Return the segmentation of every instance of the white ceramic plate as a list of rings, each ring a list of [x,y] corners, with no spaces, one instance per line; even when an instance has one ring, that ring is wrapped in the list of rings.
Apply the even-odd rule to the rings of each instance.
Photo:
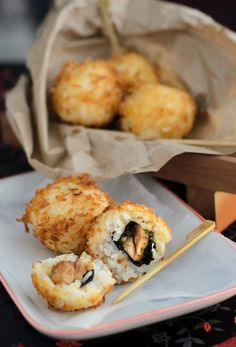
[[[29,200],[36,188],[45,183],[44,178],[35,172],[0,180],[0,274],[2,283],[27,321],[37,330],[52,337],[70,339],[83,339],[94,338],[117,333],[160,321],[206,307],[226,299],[236,294],[236,271],[235,267],[236,253],[233,243],[215,232],[210,234],[145,285],[117,305],[112,305],[111,302],[126,286],[117,286],[106,298],[106,303],[97,308],[79,312],[68,313],[56,312],[48,308],[45,302],[36,292],[32,285],[30,276],[33,262],[52,256],[51,252],[45,249],[32,234],[25,233],[22,223],[16,222],[16,218],[22,215],[25,203]],[[138,180],[133,176],[123,177],[103,183],[104,188],[108,190],[115,199],[120,200],[127,198],[154,207],[159,215],[165,218],[172,229],[173,235],[173,240],[168,246],[167,254],[173,252],[184,240],[187,233],[201,223],[202,218],[187,205],[156,181],[145,175],[139,175]]]

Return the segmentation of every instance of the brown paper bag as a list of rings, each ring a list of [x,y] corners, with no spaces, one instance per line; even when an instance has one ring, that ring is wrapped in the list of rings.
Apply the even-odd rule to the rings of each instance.
[[[7,111],[8,119],[26,153],[29,162],[34,168],[47,176],[53,177],[84,172],[88,172],[97,177],[109,178],[130,173],[157,171],[174,156],[185,152],[215,154],[223,154],[235,152],[236,148],[217,148],[213,149],[188,145],[166,140],[142,141],[132,134],[117,131],[93,129],[77,126],[68,125],[55,121],[51,116],[48,105],[49,92],[56,76],[66,61],[73,59],[81,61],[90,58],[107,58],[110,53],[109,44],[103,31],[102,23],[96,0],[79,0],[69,1],[57,0],[40,29],[34,46],[28,55],[27,64],[30,76],[22,76],[17,85],[7,96]],[[112,0],[110,11],[122,45],[126,48],[136,50],[148,57],[154,63],[159,62],[172,67],[182,78],[197,100],[204,100],[207,108],[207,115],[197,121],[193,131],[188,137],[196,139],[236,139],[236,34],[218,24],[205,14],[187,7],[166,2],[150,0]]]

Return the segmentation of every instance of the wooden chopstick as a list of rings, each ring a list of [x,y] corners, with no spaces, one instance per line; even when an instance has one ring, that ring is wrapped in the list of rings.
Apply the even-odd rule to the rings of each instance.
[[[184,144],[188,145],[212,147],[236,147],[236,141],[232,140],[210,140],[192,139],[161,139],[161,141],[165,141],[170,142]]]
[[[106,33],[110,42],[111,47],[113,56],[116,56],[122,53],[122,49],[121,49],[117,35],[114,27],[108,10],[109,8],[109,0],[99,0],[99,6],[103,21],[104,27],[106,31]]]
[[[206,220],[187,235],[185,243],[180,247],[171,255],[159,263],[152,269],[132,284],[115,299],[112,303],[115,304],[121,301],[138,288],[159,272],[168,265],[199,241],[211,231],[215,228],[215,221]]]

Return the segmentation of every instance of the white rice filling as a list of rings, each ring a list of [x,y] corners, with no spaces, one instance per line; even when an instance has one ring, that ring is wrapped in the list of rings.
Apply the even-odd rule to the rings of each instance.
[[[138,277],[141,274],[147,272],[154,263],[161,259],[165,252],[165,243],[161,242],[158,238],[158,234],[157,230],[151,230],[151,225],[146,221],[144,215],[140,216],[132,216],[128,213],[124,213],[120,214],[115,213],[111,218],[105,220],[104,231],[102,234],[103,239],[92,247],[97,249],[96,250],[99,255],[108,266],[113,273],[118,282],[125,282],[129,281],[129,279]],[[152,255],[153,259],[148,265],[144,264],[140,266],[137,266],[131,262],[127,255],[124,251],[118,249],[114,241],[118,241],[123,233],[126,226],[131,221],[138,223],[143,229],[153,233],[153,239],[154,243],[152,246]],[[156,227],[161,229],[163,229],[163,225],[161,224]]]
[[[74,262],[77,260],[78,256],[74,254],[66,254],[58,256],[54,258],[49,258],[40,262],[34,264],[33,270],[41,280],[46,282],[48,287],[53,290],[57,287],[59,287],[63,294],[70,297],[70,301],[75,301],[79,298],[81,299],[93,294],[96,292],[102,292],[108,287],[115,282],[110,271],[107,267],[101,260],[97,259],[93,259],[87,254],[84,252],[80,257],[80,261],[86,263],[92,261],[94,273],[94,277],[92,281],[85,285],[81,287],[81,281],[77,279],[72,283],[70,285],[66,284],[54,284],[50,276],[51,270],[53,266],[59,262],[64,261],[70,261]]]

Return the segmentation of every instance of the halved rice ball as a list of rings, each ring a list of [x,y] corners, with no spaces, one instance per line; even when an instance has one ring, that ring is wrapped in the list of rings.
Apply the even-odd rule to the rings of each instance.
[[[107,265],[113,274],[118,283],[122,283],[129,282],[134,280],[145,272],[149,270],[152,265],[162,259],[165,253],[165,244],[171,240],[171,232],[165,221],[160,217],[156,216],[153,210],[145,206],[131,202],[125,201],[119,205],[105,212],[95,220],[89,233],[88,246],[87,252],[93,256],[102,259]]]
[[[88,174],[82,174],[80,175],[61,178],[41,189],[37,190],[35,195],[29,204],[27,204],[24,215],[21,219],[27,227],[29,223],[33,225],[35,236],[41,241],[43,245],[52,250],[61,253],[80,253],[85,249],[88,231],[91,221],[114,203],[110,196],[101,190]]]
[[[101,260],[92,258],[87,254],[84,251],[80,257],[74,254],[61,255],[56,257],[37,262],[33,264],[32,277],[33,284],[39,294],[45,299],[46,299],[49,307],[64,311],[73,311],[95,307],[103,303],[105,295],[111,291],[115,283],[115,281],[111,273],[105,264]]]

